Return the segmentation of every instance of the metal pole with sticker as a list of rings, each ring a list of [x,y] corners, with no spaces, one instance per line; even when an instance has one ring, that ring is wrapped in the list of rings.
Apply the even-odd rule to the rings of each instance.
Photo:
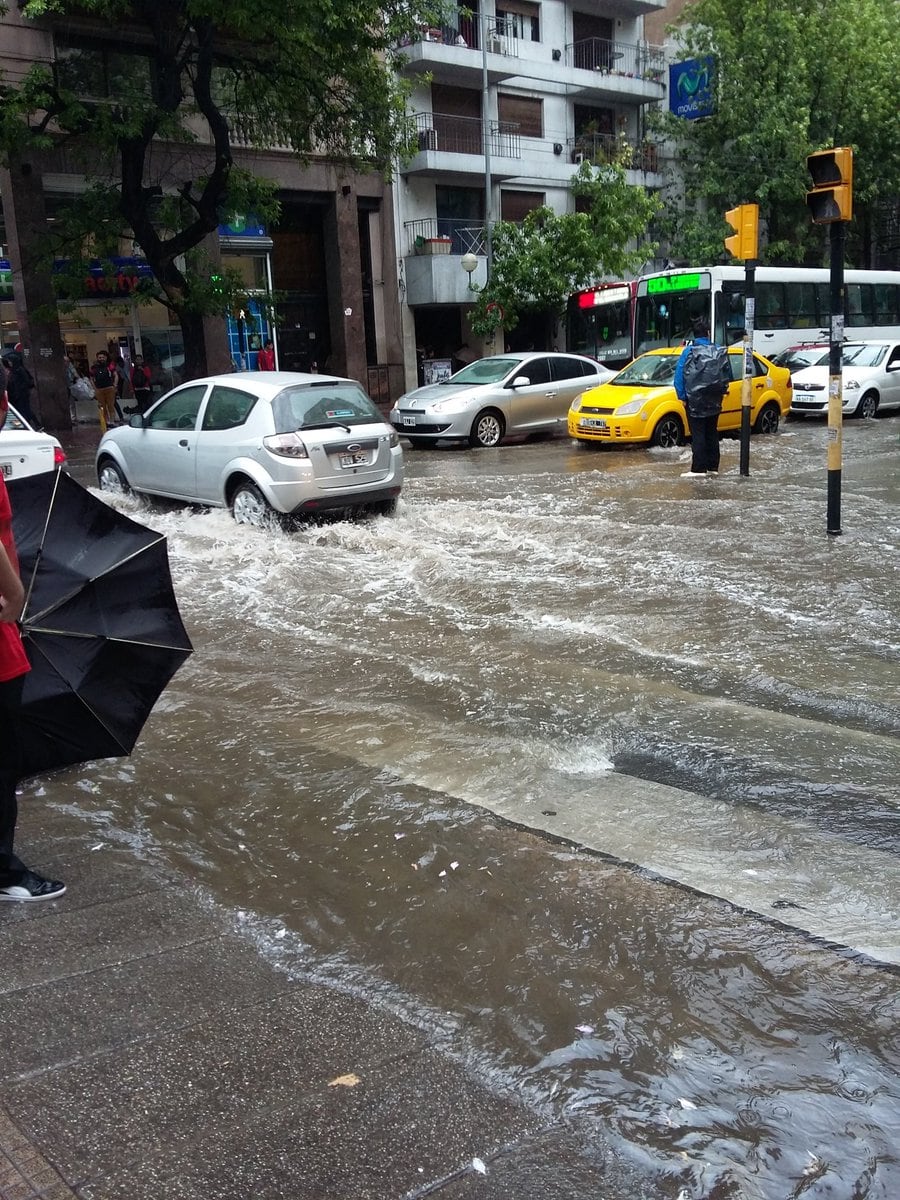
[[[829,381],[827,427],[827,534],[833,536],[841,535],[842,421],[842,358],[844,331],[844,243],[845,225],[843,221],[834,221],[830,227],[830,301],[831,317],[829,347]]]
[[[755,323],[755,260],[750,260],[745,263],[745,324],[743,345],[739,471],[741,476],[749,476],[753,362],[753,342]]]

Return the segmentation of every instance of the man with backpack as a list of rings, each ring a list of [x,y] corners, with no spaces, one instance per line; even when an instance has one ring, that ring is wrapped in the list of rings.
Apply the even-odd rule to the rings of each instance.
[[[691,435],[692,451],[691,469],[681,475],[686,478],[700,478],[718,474],[720,455],[717,424],[724,397],[732,380],[732,375],[727,350],[711,342],[709,326],[704,317],[693,321],[693,339],[682,351],[676,366],[674,381],[676,393],[685,406]]]
[[[105,432],[107,428],[117,424],[116,404],[117,374],[114,366],[110,363],[108,353],[101,349],[96,355],[94,364],[90,367],[90,375],[94,385],[100,418],[101,432]]]

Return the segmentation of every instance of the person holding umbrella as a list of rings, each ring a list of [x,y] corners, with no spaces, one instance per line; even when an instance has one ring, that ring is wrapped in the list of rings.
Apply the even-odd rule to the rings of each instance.
[[[11,524],[11,509],[5,484],[0,476],[0,901],[39,901],[59,897],[66,891],[64,883],[44,878],[26,867],[13,851],[17,814],[16,788],[19,777],[18,764],[19,740],[15,729],[25,677],[30,668],[16,623],[24,609],[25,593],[19,575]],[[0,398],[0,424],[5,416],[5,398]]]

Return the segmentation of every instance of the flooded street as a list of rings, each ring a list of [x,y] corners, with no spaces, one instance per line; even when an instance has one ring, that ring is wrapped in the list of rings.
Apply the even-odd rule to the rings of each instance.
[[[900,600],[900,418],[845,424],[842,538],[826,537],[826,430],[820,422],[789,423],[777,437],[752,439],[750,479],[738,478],[738,442],[724,441],[719,479],[682,480],[686,451],[592,450],[559,438],[485,450],[407,451],[407,483],[397,517],[309,525],[294,531],[238,529],[226,511],[204,512],[122,496],[109,501],[167,536],[179,603],[196,651],[163,696],[132,758],[94,763],[25,788],[80,813],[98,835],[185,870],[283,968],[373,998],[430,1030],[481,1078],[581,1124],[622,1167],[622,1189],[603,1200],[632,1200],[635,1171],[650,1197],[671,1200],[895,1200],[900,1193]],[[90,484],[96,431],[80,429],[70,441],[73,474]]]

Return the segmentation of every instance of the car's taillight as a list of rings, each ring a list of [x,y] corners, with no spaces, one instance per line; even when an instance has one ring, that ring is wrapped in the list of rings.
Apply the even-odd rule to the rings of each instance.
[[[293,459],[305,459],[309,457],[307,449],[302,439],[295,432],[268,436],[263,438],[263,444],[266,449],[277,455]]]
[[[66,455],[62,448],[56,447],[58,448],[54,448],[54,466],[59,467],[65,464],[66,460]]]

